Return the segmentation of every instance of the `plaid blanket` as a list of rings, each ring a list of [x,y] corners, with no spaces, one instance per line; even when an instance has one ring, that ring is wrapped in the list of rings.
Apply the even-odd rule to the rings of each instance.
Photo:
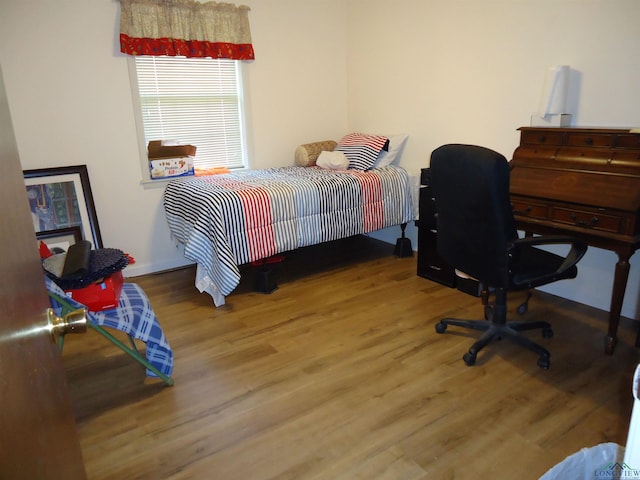
[[[173,368],[173,353],[154,312],[148,298],[141,287],[133,283],[123,283],[118,308],[96,312],[88,311],[88,321],[101,326],[119,330],[146,344],[146,357],[147,361],[165,375],[171,376]],[[45,275],[46,287],[49,292],[66,299],[64,300],[72,309],[83,308],[82,304],[67,296],[63,290]],[[50,296],[52,308],[59,317],[67,307]],[[147,368],[147,375],[153,377],[158,376]]]

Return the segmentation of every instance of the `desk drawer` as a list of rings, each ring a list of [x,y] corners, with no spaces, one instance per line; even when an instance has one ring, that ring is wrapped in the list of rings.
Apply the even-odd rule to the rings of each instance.
[[[628,134],[621,134],[616,136],[615,145],[616,147],[623,148],[640,149],[640,134],[634,134],[630,133]]]
[[[521,144],[534,145],[562,145],[563,141],[563,137],[562,132],[536,131],[523,131],[521,134]]]
[[[609,134],[589,133],[568,133],[566,144],[571,146],[592,147],[612,147],[613,136]]]
[[[552,207],[551,220],[557,222],[605,231],[616,233],[623,233],[625,224],[624,217],[619,215],[613,215],[603,211],[583,211],[557,207]]]
[[[539,204],[525,200],[512,198],[511,201],[512,206],[514,215],[518,215],[532,218],[545,219],[549,218],[548,211],[548,205],[544,204]]]

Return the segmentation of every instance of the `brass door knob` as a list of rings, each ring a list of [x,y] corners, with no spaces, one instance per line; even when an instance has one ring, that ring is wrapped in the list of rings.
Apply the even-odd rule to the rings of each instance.
[[[52,343],[57,343],[58,337],[71,333],[85,333],[87,330],[87,310],[83,308],[72,311],[62,317],[56,316],[54,310],[48,307],[47,312],[48,326],[51,336]]]

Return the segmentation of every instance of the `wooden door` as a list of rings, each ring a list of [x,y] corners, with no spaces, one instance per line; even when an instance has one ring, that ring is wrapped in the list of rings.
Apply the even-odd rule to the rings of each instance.
[[[0,354],[0,479],[86,479],[76,427],[70,403],[60,354],[57,347],[52,341],[47,325],[46,309],[49,305],[23,178],[1,72],[0,70],[0,164],[2,168],[0,175],[0,253]]]

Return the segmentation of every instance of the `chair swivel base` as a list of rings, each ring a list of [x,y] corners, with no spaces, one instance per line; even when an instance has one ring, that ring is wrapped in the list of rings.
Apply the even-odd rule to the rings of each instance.
[[[463,359],[466,365],[470,366],[475,365],[478,352],[493,341],[502,339],[503,337],[508,338],[518,344],[538,354],[539,358],[537,363],[539,367],[546,370],[550,367],[550,352],[520,333],[522,331],[536,329],[541,329],[544,338],[550,338],[554,335],[550,323],[540,321],[530,322],[519,322],[499,323],[483,320],[465,320],[449,318],[444,318],[434,326],[437,333],[444,333],[448,325],[452,325],[477,330],[484,331],[483,335],[472,345],[468,352],[464,354]]]

